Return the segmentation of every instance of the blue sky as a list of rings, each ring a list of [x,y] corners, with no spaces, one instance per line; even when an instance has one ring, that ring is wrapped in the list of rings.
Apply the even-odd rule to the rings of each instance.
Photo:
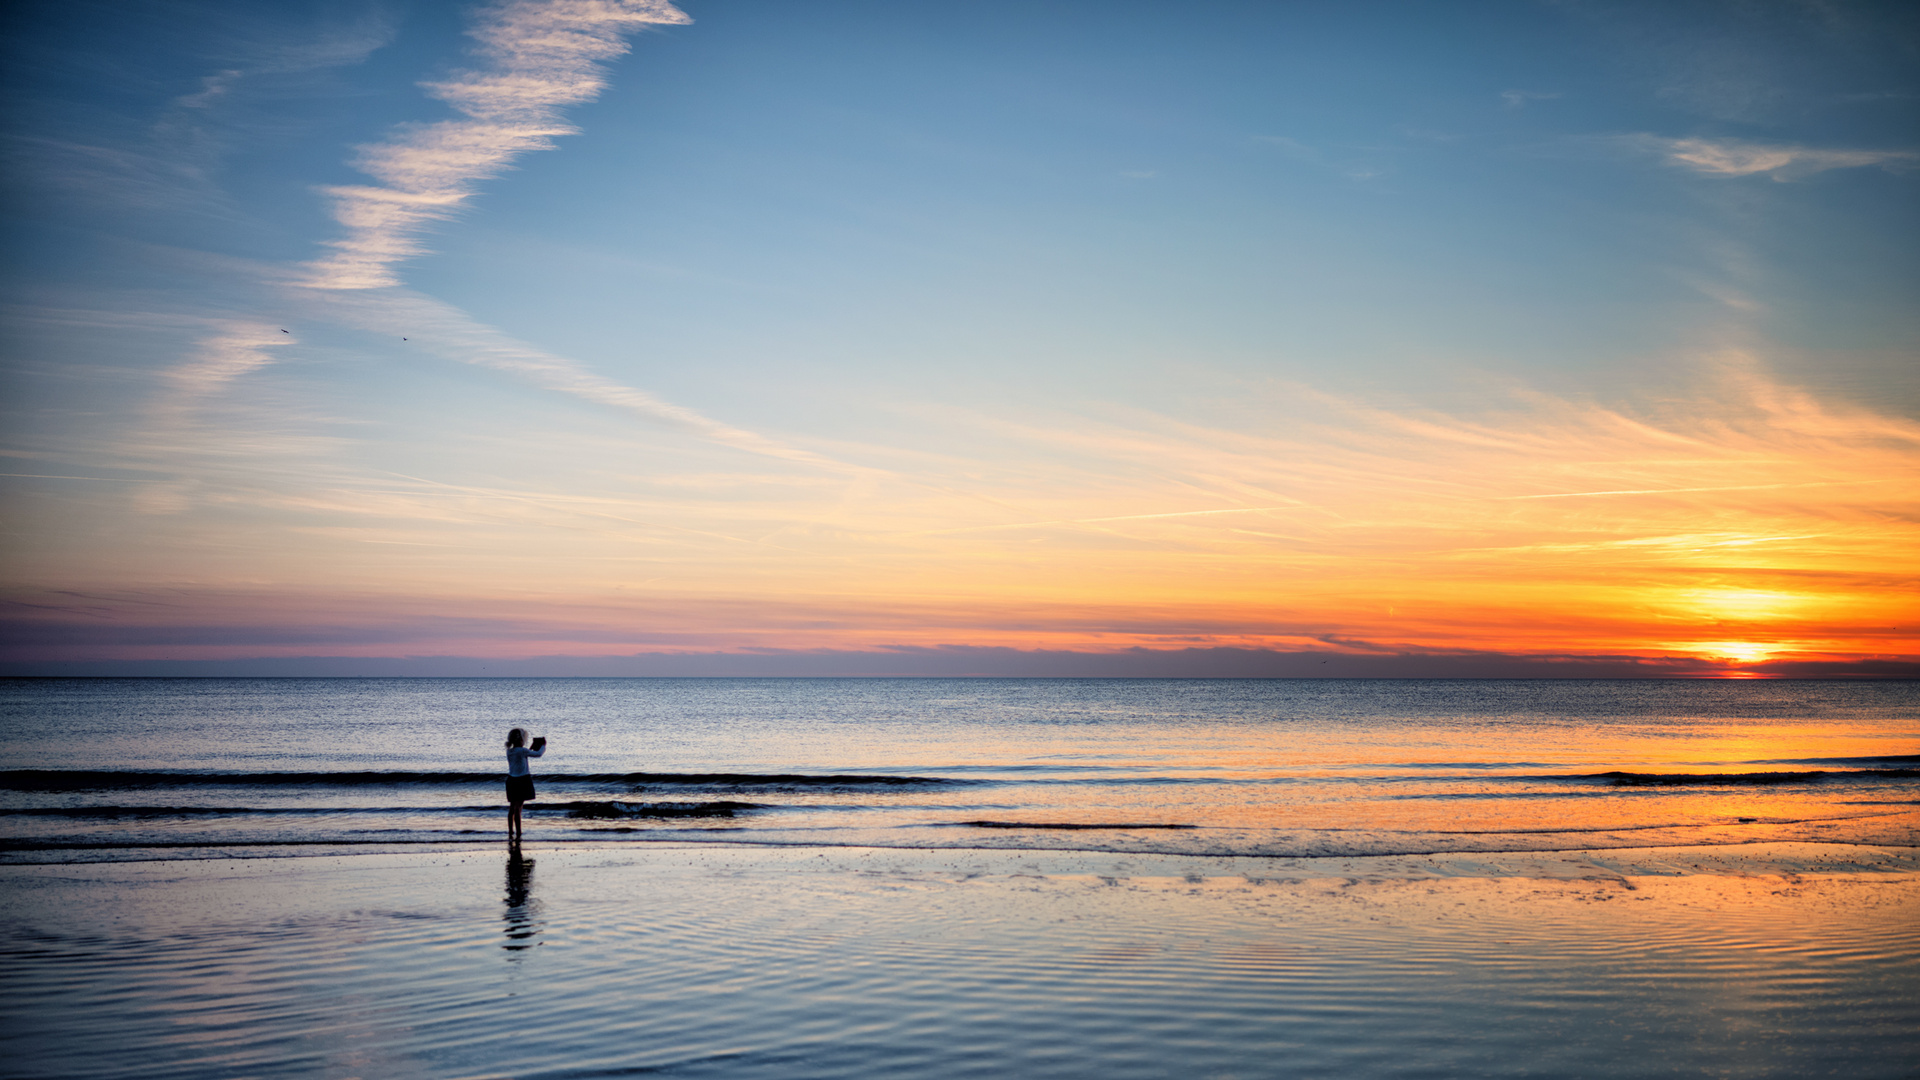
[[[799,4],[50,4],[9,14],[5,486],[19,662],[294,655],[529,655],[632,650],[1221,647],[1515,650],[1490,631],[1357,624],[1326,597],[1261,629],[1228,598],[1351,571],[1354,594],[1486,545],[1468,505],[1402,506],[1435,463],[1519,485],[1493,499],[1551,494],[1520,434],[1566,430],[1556,478],[1597,477],[1629,460],[1668,489],[1755,488],[1682,473],[1737,448],[1744,469],[1881,481],[1870,500],[1639,508],[1618,519],[1516,523],[1566,542],[1653,543],[1690,515],[1768,537],[1806,534],[1813,518],[1871,532],[1913,504],[1920,19],[1905,5],[1794,3]],[[1143,535],[1085,523],[1214,513],[1284,515],[1296,504],[1339,515],[1333,534]],[[1075,529],[984,549],[927,549],[899,539],[1061,522]],[[1878,533],[1844,567],[1804,551],[1755,572],[1854,575],[1903,541]],[[1436,519],[1466,530],[1364,567],[1340,561]],[[1831,654],[1839,637],[1776,624],[1770,647]],[[1618,628],[1555,643],[1569,653],[1636,651]],[[1347,506],[1287,485],[1335,462]],[[1498,463],[1454,459],[1490,431],[1513,450]],[[1596,448],[1629,422],[1645,429],[1636,449]],[[555,53],[537,43],[556,25],[589,28]],[[1112,557],[1059,596],[1040,586]],[[1263,454],[1298,466],[1287,481],[1261,473]],[[1898,634],[1866,652],[1913,652]],[[1658,633],[1639,652],[1680,648]]]

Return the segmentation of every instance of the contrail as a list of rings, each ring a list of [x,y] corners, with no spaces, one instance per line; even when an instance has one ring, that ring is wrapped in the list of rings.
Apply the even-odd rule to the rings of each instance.
[[[416,237],[429,223],[449,217],[472,195],[477,181],[499,174],[525,153],[552,148],[553,138],[578,131],[562,119],[562,108],[595,99],[605,84],[603,63],[628,51],[625,35],[650,24],[686,24],[692,20],[665,0],[516,0],[485,10],[470,35],[479,42],[476,54],[489,63],[486,70],[461,72],[445,82],[423,84],[430,93],[467,118],[401,127],[385,142],[362,147],[354,167],[385,184],[327,187],[337,221],[348,229],[347,237],[329,243],[335,254],[308,264],[305,285],[328,289],[374,289],[401,284],[392,265],[424,252]]]
[[[575,361],[522,342],[476,320],[457,307],[401,288],[319,294],[324,312],[346,324],[392,336],[411,338],[410,346],[456,361],[510,373],[541,387],[629,413],[746,452],[843,473],[885,475],[885,471],[842,462],[729,425],[598,374]]]
[[[470,34],[488,67],[425,85],[432,97],[446,102],[466,118],[398,128],[387,141],[362,147],[354,166],[384,184],[326,188],[346,237],[329,242],[334,254],[306,264],[296,284],[332,297],[321,306],[350,325],[387,334],[449,359],[513,373],[539,386],[646,418],[740,450],[843,473],[881,473],[789,446],[719,421],[593,372],[586,366],[512,339],[451,306],[403,289],[395,265],[425,251],[417,235],[430,224],[453,215],[474,193],[476,182],[497,175],[525,153],[552,148],[554,137],[577,132],[563,120],[562,109],[594,99],[605,86],[604,63],[628,51],[627,35],[650,24],[686,24],[692,20],[666,0],[515,0],[484,10]]]

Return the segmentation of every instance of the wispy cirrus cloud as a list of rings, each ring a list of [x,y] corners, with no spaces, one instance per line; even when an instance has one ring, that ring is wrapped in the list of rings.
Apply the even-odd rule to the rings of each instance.
[[[290,332],[270,325],[240,320],[228,320],[199,342],[195,354],[183,363],[165,372],[165,377],[182,395],[199,396],[216,391],[227,383],[273,362],[269,350],[292,342]]]
[[[678,25],[692,21],[666,0],[510,0],[481,11],[470,33],[486,66],[423,85],[431,96],[449,104],[465,118],[399,128],[388,141],[362,147],[355,166],[383,184],[328,187],[336,220],[347,228],[347,236],[329,242],[334,254],[306,264],[295,284],[337,295],[322,309],[351,325],[409,339],[416,347],[467,363],[515,374],[543,387],[688,431],[706,440],[769,457],[840,471],[864,471],[718,421],[593,372],[585,365],[512,339],[446,304],[404,290],[395,265],[424,252],[420,232],[454,213],[474,194],[477,182],[499,174],[525,153],[552,148],[554,138],[577,131],[562,118],[564,108],[594,99],[605,86],[604,64],[629,50],[626,36],[649,25]]]
[[[1920,153],[1902,150],[1829,149],[1787,144],[1767,144],[1728,139],[1686,138],[1674,139],[1646,135],[1634,137],[1639,144],[1660,154],[1667,162],[1708,176],[1735,177],[1766,173],[1776,180],[1787,181],[1830,170],[1877,166],[1889,168],[1912,167],[1920,158]]]
[[[412,346],[451,360],[513,374],[539,386],[692,433],[708,441],[760,455],[838,471],[868,471],[737,428],[596,373],[577,362],[514,339],[477,321],[456,307],[410,291],[387,289],[363,294],[350,291],[322,305],[321,312],[344,323],[409,341]]]
[[[233,148],[256,141],[264,134],[287,134],[289,122],[271,119],[250,107],[248,90],[270,82],[283,94],[290,82],[310,86],[331,69],[356,65],[393,40],[396,26],[386,11],[374,7],[351,19],[308,22],[264,5],[262,11],[232,30],[232,38],[216,51],[223,68],[200,78],[198,90],[172,98],[170,105],[139,130],[111,140],[84,124],[62,125],[56,134],[32,135],[24,123],[0,135],[0,152],[13,176],[37,189],[36,195],[65,201],[77,199],[113,213],[183,211],[231,220],[242,216],[216,179]],[[127,72],[118,77],[136,83],[154,76]]]
[[[485,65],[424,86],[466,118],[399,128],[387,141],[360,148],[359,167],[385,184],[327,188],[347,236],[330,242],[332,256],[298,266],[250,267],[242,271],[278,290],[276,306],[288,314],[411,340],[409,349],[518,376],[534,385],[628,413],[722,446],[844,474],[868,471],[729,425],[596,373],[589,366],[508,337],[454,307],[404,289],[395,264],[422,251],[419,230],[450,214],[474,193],[475,182],[506,169],[520,154],[552,146],[551,137],[574,131],[560,116],[564,107],[593,99],[605,85],[604,63],[628,50],[626,36],[644,26],[691,21],[665,0],[510,0],[478,11],[470,34]],[[175,447],[226,384],[270,365],[269,350],[293,341],[281,328],[256,321],[215,319],[182,360],[161,373],[161,392],[147,410],[150,429],[130,440],[129,446]],[[218,103],[247,75],[359,60],[391,36],[385,24],[370,23],[358,32],[290,51],[259,50],[248,66],[207,75],[198,91],[175,100],[170,124],[177,128]]]
[[[198,91],[175,98],[173,104],[180,108],[209,109],[231,96],[237,86],[251,77],[300,74],[362,63],[375,51],[391,43],[397,29],[390,12],[376,7],[360,12],[356,18],[313,27],[301,40],[290,42],[279,35],[257,31],[244,35],[231,54],[232,67],[202,77]]]
[[[1519,89],[1503,90],[1499,95],[1508,109],[1515,110],[1523,108],[1532,102],[1552,100],[1562,97],[1562,93]]]
[[[524,619],[456,642],[423,625],[403,645],[366,638],[365,655],[615,654],[640,649],[792,649],[975,646],[1093,650],[1186,648],[1480,650],[1535,654],[1814,656],[1910,653],[1916,517],[1911,476],[1920,457],[1920,425],[1902,417],[1822,401],[1731,355],[1694,395],[1610,406],[1522,392],[1507,407],[1461,414],[1383,409],[1290,386],[1250,386],[1198,416],[1139,411],[1015,416],[916,406],[921,425],[955,435],[950,456],[873,447],[895,471],[849,485],[809,476],[712,477],[709,458],[653,454],[638,468],[607,443],[595,468],[633,474],[590,483],[535,459],[444,476],[316,467],[317,454],[277,461],[224,430],[203,471],[143,495],[151,512],[198,504],[244,510],[245,545],[192,547],[182,580],[326,583],[265,587],[193,586],[190,617],[229,626],[320,627],[416,612]],[[236,333],[230,357],[208,349],[206,377],[216,381],[259,346]],[[241,642],[179,655],[266,655]],[[151,590],[93,576],[88,590]],[[43,591],[16,597],[39,605],[65,603]]]
[[[208,421],[204,411],[238,380],[275,362],[272,350],[295,343],[288,330],[252,320],[212,318],[183,361],[161,372],[162,391],[146,406],[144,423],[110,446],[101,446],[96,452],[105,462],[154,477],[132,491],[132,508],[139,513],[153,515],[179,514],[190,507],[193,495],[204,486],[203,473],[210,458],[242,456],[254,465],[259,461],[258,445],[239,452],[239,434]]]
[[[309,286],[343,290],[380,288],[400,284],[392,266],[423,251],[418,234],[431,223],[446,218],[473,194],[475,183],[500,173],[525,153],[551,148],[555,137],[576,131],[562,119],[562,109],[594,99],[605,85],[603,64],[629,50],[625,36],[648,25],[688,23],[691,19],[665,0],[513,0],[485,10],[470,35],[479,43],[475,53],[486,65],[425,86],[432,96],[449,104],[466,118],[399,128],[388,141],[363,147],[355,166],[382,184],[329,187],[336,220],[347,229],[346,237],[330,242],[335,254],[308,264]]]

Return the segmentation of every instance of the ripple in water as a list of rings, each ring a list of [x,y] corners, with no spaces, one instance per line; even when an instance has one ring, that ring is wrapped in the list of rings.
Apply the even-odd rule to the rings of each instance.
[[[1378,877],[1378,860],[1349,863],[1344,877],[1257,880],[1173,857],[1121,860],[1092,874],[997,854],[752,852],[660,847],[645,854],[579,849],[480,855],[11,868],[4,1008],[36,1023],[8,1031],[12,1059],[63,1076],[620,1075],[843,1077],[903,1074],[1137,1077],[1191,1075],[1796,1075],[1841,1064],[1850,1076],[1900,1075],[1920,1026],[1920,898],[1912,875],[1586,879]]]

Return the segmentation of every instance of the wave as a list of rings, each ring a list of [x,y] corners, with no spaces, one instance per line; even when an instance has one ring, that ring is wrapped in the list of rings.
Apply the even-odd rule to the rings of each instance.
[[[651,818],[732,818],[739,812],[770,809],[767,805],[723,800],[719,801],[683,803],[641,803],[633,804],[616,801],[583,801],[553,804],[529,803],[530,808],[544,810],[565,810],[569,818],[604,819]]]
[[[995,829],[1076,830],[1186,830],[1199,828],[1191,824],[1035,822],[981,820],[946,823],[956,827],[986,828]]]
[[[0,771],[0,791],[76,791],[209,786],[361,786],[498,784],[504,772],[410,771],[214,772],[111,770],[54,770],[26,769]],[[736,788],[891,788],[978,783],[937,777],[853,774],[633,773],[538,773],[539,784],[608,784]]]
[[[150,818],[244,816],[276,817],[291,816],[345,817],[370,814],[394,814],[417,815],[490,813],[502,809],[504,804],[490,803],[474,805],[437,806],[335,806],[313,807],[103,805],[60,807],[0,808],[0,818],[25,817],[128,819]],[[551,809],[555,804],[535,802],[527,804],[530,810]]]
[[[253,849],[356,847],[382,846],[395,847],[415,847],[429,845],[462,845],[499,844],[497,835],[376,838],[207,838],[183,840],[165,840],[150,838],[113,839],[33,838],[0,837],[0,853],[24,852],[194,850],[209,852],[206,858],[230,858],[230,852]]]
[[[1693,786],[1718,786],[1735,785],[1754,786],[1819,783],[1830,780],[1860,780],[1907,779],[1920,777],[1920,769],[1895,768],[1839,771],[1800,771],[1721,773],[1645,773],[1618,771],[1562,777],[1563,779],[1604,780],[1618,787]]]
[[[264,772],[242,771],[0,769],[0,792],[73,792],[220,787],[323,788],[498,785],[504,773],[491,771],[355,770]],[[539,785],[581,785],[761,792],[855,790],[905,790],[918,788],[992,786],[1007,780],[878,774],[604,772],[600,773],[542,773],[535,775]],[[1659,773],[1619,771],[1579,774],[1462,775],[1454,779],[1482,782],[1602,782],[1617,787],[1798,784],[1840,780],[1920,779],[1920,755],[1890,755],[1880,757],[1829,760],[1893,767],[1712,773]],[[1167,785],[1222,786],[1261,786],[1323,782],[1420,783],[1446,777],[1377,775],[1357,777],[1323,776],[1219,777],[1141,776],[1026,780],[1020,783],[1068,786],[1121,784],[1128,787]]]
[[[1882,755],[1847,757],[1781,759],[1768,759],[1752,761],[1746,764],[1793,764],[1867,767],[1888,766],[1920,766],[1920,754]]]
[[[203,816],[234,816],[295,813],[307,814],[328,812],[304,808],[283,809],[250,807],[161,806],[97,805],[93,806],[65,807],[14,808],[0,809],[0,816],[17,817],[106,818],[110,819]]]

